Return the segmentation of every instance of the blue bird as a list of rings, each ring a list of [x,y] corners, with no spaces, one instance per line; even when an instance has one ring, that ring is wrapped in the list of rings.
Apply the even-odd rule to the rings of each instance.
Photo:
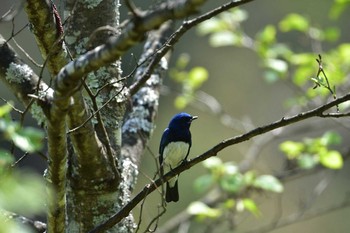
[[[168,126],[163,133],[160,144],[159,151],[159,159],[161,171],[161,175],[165,174],[172,170],[186,160],[190,150],[192,143],[190,130],[190,126],[193,120],[197,119],[197,116],[191,116],[190,114],[182,112],[175,115],[171,120]],[[178,185],[178,176],[176,176],[169,180],[166,185],[166,202],[170,202],[172,201],[176,202],[179,200]]]

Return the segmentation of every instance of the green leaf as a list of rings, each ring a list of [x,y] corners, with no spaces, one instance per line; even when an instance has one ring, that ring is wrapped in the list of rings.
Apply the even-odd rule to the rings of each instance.
[[[1,177],[0,188],[0,208],[3,209],[14,212],[18,212],[24,214],[30,214],[41,213],[45,211],[46,189],[45,183],[41,177],[33,174],[34,173],[23,173],[15,172]]]
[[[329,14],[330,18],[334,20],[338,18],[344,11],[346,8],[347,7],[349,6],[350,0],[335,0],[332,6]]]
[[[244,198],[242,201],[244,208],[245,209],[252,213],[255,217],[257,217],[261,216],[261,213],[258,207],[255,202],[252,199],[248,198]]]
[[[183,83],[184,81],[185,79],[186,81],[187,76],[187,72],[185,71],[180,71],[176,69],[171,69],[169,72],[169,76],[174,80],[179,83]]]
[[[11,137],[16,146],[20,148],[24,151],[33,152],[41,149],[42,147],[42,141],[44,137],[44,136],[43,132],[37,129],[30,127],[25,127],[27,128],[22,128],[12,134]]]
[[[343,43],[345,44],[341,44],[338,48],[339,54],[339,58],[346,61],[349,59],[350,55],[350,44],[348,43]]]
[[[262,175],[258,177],[255,179],[253,186],[257,188],[260,188],[264,190],[279,193],[283,192],[283,188],[284,190],[282,183],[275,177],[271,175]]]
[[[233,20],[240,23],[248,19],[248,15],[247,11],[244,10],[239,8],[232,8],[229,12],[225,12],[222,14],[222,18],[229,22]]]
[[[214,183],[214,179],[212,175],[210,174],[205,174],[207,175],[203,175],[197,178],[194,183],[194,187],[197,192],[202,193],[208,190]]]
[[[0,177],[4,175],[7,172],[9,167],[10,167],[14,160],[14,158],[11,154],[4,150],[0,149]]]
[[[343,159],[340,153],[337,151],[331,150],[333,151],[329,151],[320,154],[320,163],[324,166],[331,169],[341,169],[343,166]]]
[[[321,138],[321,144],[326,146],[333,145],[337,145],[341,144],[342,140],[342,138],[338,133],[331,131],[327,131]]]
[[[229,46],[236,45],[243,39],[236,34],[230,31],[221,31],[214,34],[212,34],[209,40],[210,45],[214,47]]]
[[[218,167],[222,167],[223,163],[221,159],[217,157],[211,157],[207,159],[202,163],[204,167],[210,170],[218,168]]]
[[[244,183],[247,185],[251,185],[253,184],[255,179],[256,179],[256,172],[253,171],[249,171],[245,173],[243,179],[244,179]]]
[[[286,32],[294,30],[305,32],[308,30],[309,26],[309,21],[304,17],[298,14],[293,13],[288,15],[281,21],[280,20],[279,26],[281,30],[282,31]]]
[[[224,202],[224,205],[223,206],[227,209],[231,209],[235,206],[236,202],[235,199],[229,198],[230,199],[226,199]]]
[[[176,62],[176,68],[181,69],[185,69],[189,63],[190,59],[190,58],[189,54],[185,53],[181,53]]]
[[[232,193],[236,193],[240,191],[245,185],[242,174],[238,173],[234,175],[227,175],[223,177],[222,178],[220,181],[220,185],[222,189],[228,192]]]
[[[276,39],[276,28],[272,25],[268,25],[257,35],[257,39],[260,43],[269,44],[274,43]]]
[[[226,176],[227,175],[234,175],[238,173],[239,171],[239,169],[237,165],[233,162],[228,162],[224,164],[223,168],[224,168],[223,170]]]
[[[317,86],[325,86],[326,84],[325,79],[322,77],[312,77],[311,80],[314,81]]]
[[[287,73],[286,72],[288,68],[288,64],[285,61],[278,59],[267,59],[265,62],[265,66],[281,74]]]
[[[189,102],[188,98],[184,97],[186,96],[181,95],[179,96],[177,96],[175,100],[175,104],[174,102],[176,108],[179,109],[183,109],[187,106]]]
[[[200,35],[206,35],[212,33],[221,31],[227,29],[227,25],[224,21],[217,18],[213,18],[209,20],[207,20],[198,25],[197,30]]]
[[[331,27],[324,30],[324,34],[325,40],[332,42],[337,41],[339,39],[340,35],[340,29],[336,27]]]
[[[0,117],[2,117],[6,115],[7,114],[9,114],[12,109],[12,107],[8,104],[4,104],[6,105],[0,106]]]
[[[290,141],[286,141],[280,144],[280,150],[286,154],[290,160],[291,159],[298,157],[303,151],[304,149],[305,148],[303,143]]]
[[[299,167],[303,169],[310,169],[315,167],[318,163],[318,161],[314,158],[316,157],[304,153],[300,155],[297,160],[298,164]]]
[[[189,79],[189,84],[193,89],[197,89],[208,79],[209,75],[207,70],[203,67],[194,67],[189,73],[188,77]]]
[[[212,208],[201,202],[197,201],[192,203],[188,206],[187,211],[190,215],[195,215],[201,219],[211,218],[213,219],[217,218],[221,216],[221,211],[218,209]]]

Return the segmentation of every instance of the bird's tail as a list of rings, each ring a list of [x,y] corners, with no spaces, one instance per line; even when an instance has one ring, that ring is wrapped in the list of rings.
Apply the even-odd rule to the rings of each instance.
[[[177,202],[179,199],[178,184],[177,180],[172,188],[167,181],[166,190],[166,202],[172,202],[170,201]]]

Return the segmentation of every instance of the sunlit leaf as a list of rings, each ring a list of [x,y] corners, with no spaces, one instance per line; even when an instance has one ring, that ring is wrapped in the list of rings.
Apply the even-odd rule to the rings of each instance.
[[[303,152],[304,148],[304,144],[299,142],[287,141],[286,141],[280,144],[280,150],[285,153],[288,157],[290,159],[296,158],[298,156]]]
[[[224,168],[223,170],[226,175],[234,175],[238,173],[239,171],[239,169],[237,165],[233,162],[228,162],[224,164],[223,168]]]
[[[349,5],[350,1],[348,0],[335,0],[332,6],[329,14],[330,18],[334,20],[338,18],[340,18],[339,17]]]
[[[283,192],[284,189],[282,183],[275,177],[271,175],[262,175],[258,177],[257,177],[254,182],[253,185],[258,188],[260,188],[264,190],[279,193]]]
[[[315,61],[315,57],[314,54],[304,53],[300,53],[296,54],[293,54],[290,59],[290,62],[295,65],[303,65],[310,66],[314,65]]]
[[[7,114],[11,112],[10,111],[12,110],[12,107],[10,105],[6,104],[1,106],[0,107],[0,117],[2,117]]]
[[[237,22],[241,22],[245,21],[248,17],[248,12],[246,10],[238,8],[234,8],[232,9],[228,12],[224,12],[223,17],[224,19],[226,14],[231,16],[226,20],[230,20],[233,19]]]
[[[271,44],[271,43],[275,42],[276,38],[276,28],[272,25],[267,25],[257,36],[257,40],[261,43]]]
[[[187,106],[189,102],[188,98],[184,97],[186,96],[181,95],[179,96],[177,96],[175,100],[175,107],[178,109],[183,109]]]
[[[320,162],[322,165],[331,169],[341,169],[343,166],[343,159],[340,153],[337,151],[332,150],[325,153],[320,154]]]
[[[261,214],[261,213],[258,207],[254,201],[252,199],[248,198],[244,198],[242,201],[244,208],[245,209],[252,213],[255,217],[259,217]]]
[[[265,62],[266,67],[267,67],[274,70],[275,71],[282,74],[286,72],[288,68],[288,64],[284,61],[279,59],[267,59]]]
[[[183,80],[186,80],[187,76],[187,72],[186,71],[182,71],[175,69],[171,69],[169,73],[169,76],[174,80],[177,82],[181,83],[185,81]]]
[[[221,31],[227,29],[227,27],[226,23],[221,20],[217,18],[213,18],[209,20],[207,20],[198,25],[197,30],[200,35],[207,35],[207,34]]]
[[[299,66],[296,70],[293,76],[293,81],[297,86],[301,86],[305,85],[305,83],[309,81],[309,79],[313,74],[314,76],[315,71],[314,67],[310,66]]]
[[[256,172],[253,171],[249,171],[247,172],[243,175],[244,183],[247,185],[252,185],[256,177]]]
[[[222,189],[228,192],[232,193],[236,193],[240,191],[245,185],[243,178],[243,176],[239,173],[238,173],[234,175],[229,175],[222,177],[222,179],[220,181],[220,185]]]
[[[241,40],[243,38],[241,38],[236,34],[230,31],[221,31],[214,34],[212,34],[209,40],[210,45],[214,47],[229,46],[238,44]]]
[[[207,70],[203,67],[194,67],[189,73],[188,77],[189,79],[189,83],[193,89],[196,89],[200,87],[203,83],[204,82],[208,79],[209,75]]]
[[[279,26],[281,30],[282,31],[287,32],[292,30],[296,30],[304,32],[306,32],[309,27],[309,23],[307,19],[304,17],[298,14],[293,13],[288,15],[284,18],[284,19],[280,21]]]
[[[213,169],[220,167],[224,164],[223,163],[221,159],[217,157],[211,157],[209,158],[204,161],[203,162],[203,166],[208,169],[210,170]]]
[[[187,212],[192,215],[196,215],[200,219],[213,218],[217,218],[221,216],[221,211],[218,209],[212,208],[201,202],[197,201],[190,204],[187,209]]]
[[[338,48],[338,52],[339,52],[340,59],[344,60],[348,60],[350,56],[350,44],[348,43],[343,43],[345,44],[341,44]]]
[[[235,200],[230,198],[231,199],[226,199],[224,202],[224,207],[228,209],[231,209],[235,206],[236,202]]]
[[[16,146],[20,148],[24,151],[33,152],[41,149],[42,147],[42,141],[44,137],[44,136],[43,132],[37,129],[31,127],[28,127],[20,129],[15,133],[14,134],[13,132],[12,139]]]

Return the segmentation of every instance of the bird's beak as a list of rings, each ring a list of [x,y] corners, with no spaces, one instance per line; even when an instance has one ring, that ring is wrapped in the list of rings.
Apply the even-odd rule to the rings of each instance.
[[[191,122],[192,121],[198,118],[198,116],[192,116]]]

